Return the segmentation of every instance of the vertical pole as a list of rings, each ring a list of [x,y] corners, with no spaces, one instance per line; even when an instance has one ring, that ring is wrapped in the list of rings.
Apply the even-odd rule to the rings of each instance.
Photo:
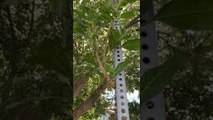
[[[121,72],[115,77],[116,83],[115,93],[116,97],[116,108],[117,120],[130,120],[129,117],[128,103],[127,98],[126,91],[125,74],[123,70],[122,72]],[[123,61],[122,59],[123,55],[122,54],[122,50],[120,45],[118,45],[114,51],[113,59],[114,63],[114,66],[116,66]]]
[[[116,110],[117,120],[130,120],[129,118],[129,114],[128,105],[126,87],[125,76],[125,72],[123,71],[119,73],[115,77],[116,84],[115,87],[115,93],[116,99],[115,97]],[[121,44],[120,44],[114,49],[113,56],[113,66],[116,67],[119,63],[123,62],[123,54],[121,46]],[[120,30],[120,26],[119,19],[116,19],[114,23],[114,29],[119,30]],[[111,1],[115,4],[116,4],[119,2],[116,0]]]
[[[153,4],[153,0],[142,0],[141,3],[141,11],[140,22],[140,26],[141,32],[140,30],[141,46],[141,52],[140,54],[141,58],[141,62],[140,66],[141,70],[141,76],[146,71],[157,66],[158,66],[158,53],[156,37],[155,24],[153,20],[154,11]],[[165,120],[166,118],[165,119],[164,103],[163,92],[161,92],[161,93],[153,97],[153,98],[146,102],[140,104],[141,112],[140,120]],[[143,84],[143,80],[141,80],[141,84]]]

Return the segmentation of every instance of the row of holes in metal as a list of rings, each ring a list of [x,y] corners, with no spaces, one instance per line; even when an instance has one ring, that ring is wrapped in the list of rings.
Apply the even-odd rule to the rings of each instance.
[[[146,104],[146,106],[150,109],[154,108],[154,103],[152,101],[148,101]],[[150,63],[150,59],[148,57],[144,57],[142,60],[142,62],[146,64]],[[150,47],[146,44],[142,44],[141,49],[144,50],[148,50],[149,48]],[[147,37],[147,33],[144,31],[142,31],[141,34],[141,38],[143,38]],[[144,25],[146,21],[147,20],[143,20],[142,18],[141,23],[143,25]],[[146,120],[156,120],[152,117],[150,117]]]
[[[150,59],[148,57],[144,57],[142,60],[142,62],[146,64],[150,63]],[[143,49],[141,50],[148,50],[149,48],[150,47],[146,44],[142,44],[141,48]],[[147,33],[144,31],[141,32],[141,37],[143,38],[147,37]],[[142,25],[145,24],[146,21],[142,19],[141,22]]]
[[[121,88],[119,91],[122,93],[124,92],[122,88],[123,87],[123,85],[121,82],[119,85]],[[122,120],[127,120],[127,117],[126,116],[122,116],[121,119]],[[124,108],[122,108],[121,111],[121,113],[125,113],[126,112]],[[120,55],[117,55],[117,59],[118,57],[117,61],[120,61]],[[117,48],[117,53],[119,54],[120,53],[119,48],[118,46]],[[124,96],[122,94],[120,97],[122,100],[124,100]],[[126,104],[124,103],[126,102],[122,101],[121,104],[122,106]],[[123,79],[121,78],[119,78],[119,81],[122,82]],[[118,75],[120,76],[123,74],[121,73]]]
[[[122,116],[121,120],[122,119],[123,120],[127,120],[127,117],[126,116]],[[125,109],[123,107],[121,111],[123,113],[125,113]],[[118,58],[117,61],[120,61],[120,56],[121,55],[117,55]],[[123,100],[121,103],[122,106],[126,104],[125,103]],[[117,47],[117,53],[119,54],[120,50],[119,52],[119,47]],[[120,25],[118,24],[120,23],[116,23],[119,21],[115,21],[115,25]],[[124,99],[124,96],[121,95],[120,98],[123,99]],[[121,88],[123,85],[123,84],[119,84]],[[123,89],[120,89],[120,92],[123,92]],[[119,29],[117,28],[119,27],[115,26],[115,29]],[[122,81],[122,78],[119,78],[120,81]],[[119,75],[121,76],[123,74],[120,73]]]
[[[127,120],[127,117],[126,116],[122,116],[121,119],[122,120]],[[118,59],[116,59],[120,62],[121,61],[120,56],[121,55],[117,55]],[[125,113],[126,112],[124,108],[122,108],[121,111],[123,113]],[[120,53],[119,48],[118,46],[117,48],[117,53],[119,54]],[[119,24],[118,21],[115,21],[115,25],[120,25]],[[123,100],[121,103],[122,106],[126,104],[125,103]],[[124,99],[124,96],[122,95],[119,97],[122,99]],[[124,86],[122,85],[124,84],[120,83],[120,87]],[[121,94],[123,91],[123,89],[120,89]],[[119,29],[117,28],[119,27],[115,26],[115,29]],[[122,81],[122,78],[119,78],[120,81]],[[123,74],[120,73],[119,75],[121,76]]]

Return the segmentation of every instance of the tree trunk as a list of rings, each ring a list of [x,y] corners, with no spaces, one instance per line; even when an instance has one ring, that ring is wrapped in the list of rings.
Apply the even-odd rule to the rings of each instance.
[[[84,112],[85,114],[87,110],[93,106],[94,102],[98,100],[101,94],[104,92],[108,85],[107,83],[103,83],[105,84],[101,84],[89,98],[80,106],[73,111],[73,120],[77,120],[77,119],[79,116],[84,114]]]

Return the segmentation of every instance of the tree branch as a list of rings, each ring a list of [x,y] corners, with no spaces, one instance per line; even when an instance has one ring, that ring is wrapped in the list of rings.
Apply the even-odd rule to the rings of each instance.
[[[108,83],[110,87],[114,87],[115,85],[115,81],[111,80],[110,76],[109,75],[103,66],[103,63],[102,63],[98,54],[98,50],[96,49],[95,53],[96,51],[96,57],[98,62],[99,68],[102,72],[106,81],[107,81],[107,85]]]
[[[140,15],[139,15],[136,17],[128,23],[125,27],[125,29],[127,29],[135,24],[140,21],[139,17],[140,19]]]
[[[78,77],[77,75],[76,82],[74,85],[73,98],[77,97],[77,96],[81,91],[84,87],[86,83],[87,80],[85,75],[79,75]]]
[[[88,109],[92,107],[95,101],[97,101],[102,93],[103,93],[108,86],[108,83],[107,85],[104,81],[104,83],[100,85],[90,97],[80,106],[73,111],[73,120],[77,120],[78,117],[86,113]]]

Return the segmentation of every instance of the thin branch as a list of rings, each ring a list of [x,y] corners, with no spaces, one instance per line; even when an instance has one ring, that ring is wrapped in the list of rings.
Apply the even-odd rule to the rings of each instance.
[[[128,23],[125,27],[125,29],[127,29],[132,26],[139,22],[140,21],[139,17],[140,19],[140,15],[137,16]]]
[[[115,82],[112,80],[111,79],[109,75],[106,71],[104,67],[103,68],[103,63],[102,63],[98,54],[98,50],[96,49],[95,53],[96,51],[96,57],[98,62],[99,68],[102,72],[104,76],[105,80],[106,80],[110,87],[114,87],[115,86]]]
[[[112,28],[112,24],[110,24],[108,28],[107,35],[104,40],[105,43],[103,44],[105,44],[103,54],[103,61],[105,64],[107,52],[108,46],[107,42],[107,38],[109,38],[109,35],[112,29],[111,26]]]

